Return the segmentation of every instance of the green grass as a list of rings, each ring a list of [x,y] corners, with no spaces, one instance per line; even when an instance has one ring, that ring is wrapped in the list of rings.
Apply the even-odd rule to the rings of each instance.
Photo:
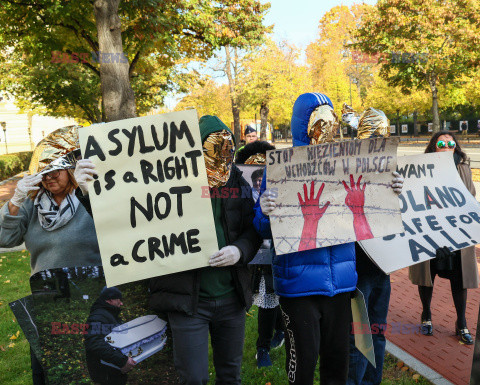
[[[31,377],[29,346],[10,309],[8,303],[26,296],[30,294],[29,278],[30,272],[28,253],[24,252],[13,252],[0,254],[0,371],[2,379],[2,384],[23,385],[32,384]],[[257,325],[257,308],[253,307],[246,318],[246,336],[242,368],[242,382],[247,385],[287,385],[285,370],[285,351],[284,347],[272,351],[271,356],[273,367],[257,369],[255,355],[256,351]],[[413,374],[410,370],[403,372],[397,368],[397,361],[394,357],[387,355],[384,367],[384,379],[381,383],[386,385],[395,384],[411,385],[415,384],[424,385],[431,384],[427,380],[421,377],[416,381],[412,378]],[[209,364],[211,376],[209,384],[214,384],[215,375],[213,365]],[[20,330],[19,337],[15,340],[10,340],[10,336],[14,335]],[[317,371],[315,384],[319,384]],[[15,343],[13,347],[7,347],[11,342]],[[210,351],[210,363],[212,360]]]
[[[249,312],[251,317],[247,315],[246,328],[246,338],[244,348],[242,367],[242,383],[249,385],[264,385],[269,383],[272,385],[288,385],[285,369],[285,362],[286,356],[284,347],[271,351],[270,354],[273,365],[273,367],[257,369],[255,356],[256,352],[257,326],[257,318],[258,310],[255,306]],[[392,384],[407,385],[427,385],[431,383],[421,376],[416,382],[413,378],[414,373],[410,369],[404,372],[397,367],[398,360],[387,353],[385,360],[384,373],[382,384],[388,385]],[[214,385],[215,376],[210,351],[210,371],[211,375],[209,384]],[[320,384],[318,366],[315,375],[315,385]]]
[[[29,345],[14,316],[8,304],[11,302],[29,295],[30,291],[29,280],[30,272],[29,257],[27,252],[12,252],[0,254],[0,371],[2,379],[2,384],[23,385],[32,384],[31,375]],[[19,331],[19,337],[13,341],[9,339]],[[8,347],[13,342],[13,347]]]

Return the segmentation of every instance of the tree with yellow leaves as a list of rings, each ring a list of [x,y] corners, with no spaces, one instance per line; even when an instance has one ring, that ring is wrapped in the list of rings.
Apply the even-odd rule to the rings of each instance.
[[[478,0],[380,0],[375,7],[369,7],[362,19],[362,23],[355,35],[356,41],[354,46],[369,54],[381,54],[381,76],[392,86],[398,86],[406,93],[416,89],[430,90],[432,100],[433,130],[437,132],[440,128],[438,97],[439,86],[455,85],[460,79],[473,71],[479,62],[480,23],[479,4]]]

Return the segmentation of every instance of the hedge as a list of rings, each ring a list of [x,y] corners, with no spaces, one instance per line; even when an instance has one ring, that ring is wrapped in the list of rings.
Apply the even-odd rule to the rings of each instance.
[[[16,175],[17,174],[28,169],[32,155],[31,151],[26,152],[22,152],[4,155],[0,155],[0,180],[4,180]]]

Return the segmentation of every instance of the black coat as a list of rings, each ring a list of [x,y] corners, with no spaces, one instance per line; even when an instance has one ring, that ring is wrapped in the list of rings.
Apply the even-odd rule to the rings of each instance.
[[[241,258],[231,269],[236,292],[243,306],[248,310],[252,303],[251,280],[251,272],[247,265],[254,257],[262,241],[253,226],[254,211],[253,210],[254,202],[251,196],[251,188],[242,176],[242,172],[237,167],[233,165],[230,177],[225,187],[230,191],[238,191],[237,194],[229,194],[229,197],[222,200],[222,221],[227,244],[237,246],[241,252]],[[199,296],[201,268],[154,278],[150,279],[150,308],[158,312],[179,311],[191,315],[196,313]]]
[[[99,361],[101,360],[114,364],[118,367],[123,367],[129,358],[123,354],[105,341],[105,336],[109,334],[114,327],[122,323],[119,314],[121,309],[107,303],[101,296],[92,306],[89,316],[87,320],[88,328],[88,333],[85,337],[85,344],[87,365],[90,376],[93,382],[105,384],[125,384],[127,379],[127,375],[123,374],[119,370],[103,364]]]

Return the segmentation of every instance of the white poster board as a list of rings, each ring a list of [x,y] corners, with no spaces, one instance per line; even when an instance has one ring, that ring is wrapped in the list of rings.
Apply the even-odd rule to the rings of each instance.
[[[396,126],[394,125],[390,125],[390,132],[391,134],[395,134],[396,130]]]
[[[404,133],[408,133],[408,125],[406,124],[402,124],[401,128],[401,132]]]
[[[267,188],[272,189],[278,193],[277,206],[270,215],[270,219],[275,249],[278,255],[329,246],[382,236],[403,231],[398,199],[390,186],[393,178],[392,173],[396,168],[396,158],[398,138],[374,138],[362,140],[355,140],[297,147],[267,152]]]
[[[428,123],[428,132],[432,132],[433,130],[433,123]]]
[[[202,187],[208,185],[196,110],[185,111],[123,120],[81,128],[79,134],[83,157],[92,160],[100,177],[89,186],[89,193],[107,285],[110,286],[207,266],[209,256],[218,250],[218,246],[210,201],[202,197]]]
[[[400,196],[400,204],[405,231],[400,234],[363,241],[360,244],[376,264],[387,274],[392,272],[433,258],[438,248],[448,246],[452,251],[475,245],[480,242],[480,205],[466,188],[458,173],[453,160],[452,152],[439,152],[410,156],[398,157],[398,169],[405,179],[403,190]]]

